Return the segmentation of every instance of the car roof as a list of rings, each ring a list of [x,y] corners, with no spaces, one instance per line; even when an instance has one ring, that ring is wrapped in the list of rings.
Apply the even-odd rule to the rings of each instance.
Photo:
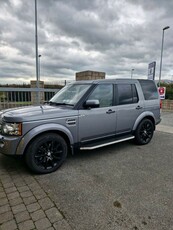
[[[123,78],[118,78],[114,79],[105,79],[89,80],[84,80],[76,81],[70,84],[97,84],[112,83],[110,84],[115,83],[135,83],[141,80],[148,81],[150,80],[146,79],[139,79]]]

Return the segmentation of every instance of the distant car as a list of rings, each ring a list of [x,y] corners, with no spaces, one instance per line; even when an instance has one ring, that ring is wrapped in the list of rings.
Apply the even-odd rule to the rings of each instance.
[[[47,103],[43,105],[9,109],[0,112],[0,153],[8,155],[23,155],[29,168],[38,173],[49,173],[54,171],[59,168],[66,158],[68,152],[71,148],[72,155],[77,150],[90,150],[116,143],[132,139],[134,138],[138,144],[143,145],[149,143],[152,139],[155,127],[160,121],[160,101],[157,88],[153,80],[117,79],[115,80],[106,80],[80,81],[67,85],[61,90]]]

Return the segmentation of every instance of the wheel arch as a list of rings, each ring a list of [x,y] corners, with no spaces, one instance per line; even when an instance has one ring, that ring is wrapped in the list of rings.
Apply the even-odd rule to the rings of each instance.
[[[42,125],[31,130],[26,134],[25,135],[21,140],[18,146],[16,151],[16,155],[24,155],[28,146],[39,136],[46,133],[54,133],[58,134],[64,138],[64,139],[67,143],[68,147],[72,146],[74,144],[74,140],[72,135],[69,130],[65,127],[60,125],[52,124],[51,127],[48,123],[47,125]]]
[[[142,120],[147,119],[151,120],[153,124],[154,129],[155,131],[155,119],[153,114],[151,113],[144,113],[140,115],[135,122],[134,126],[133,127],[133,133],[137,128],[139,124],[140,124]]]

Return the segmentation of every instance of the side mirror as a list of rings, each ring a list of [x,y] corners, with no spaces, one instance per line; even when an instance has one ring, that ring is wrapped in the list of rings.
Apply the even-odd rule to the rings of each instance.
[[[99,100],[88,100],[84,103],[84,107],[87,108],[98,108],[100,105]]]

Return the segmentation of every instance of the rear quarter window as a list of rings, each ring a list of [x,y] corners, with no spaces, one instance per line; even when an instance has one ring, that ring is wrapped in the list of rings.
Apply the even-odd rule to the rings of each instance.
[[[158,99],[158,93],[157,88],[155,84],[152,80],[139,80],[139,82],[141,86],[144,96],[145,100],[151,100]]]

